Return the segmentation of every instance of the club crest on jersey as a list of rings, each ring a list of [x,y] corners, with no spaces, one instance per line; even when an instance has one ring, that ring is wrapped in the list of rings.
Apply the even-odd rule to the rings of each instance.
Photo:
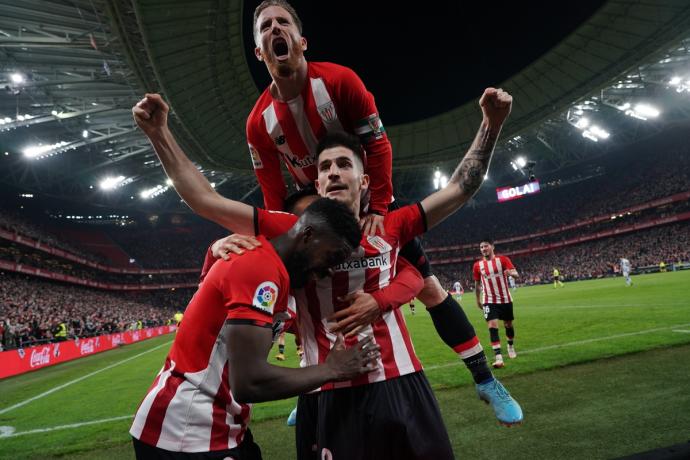
[[[383,239],[378,236],[367,236],[367,240],[369,244],[379,251],[380,253],[384,253],[392,251],[392,247]]]
[[[254,170],[255,169],[261,169],[263,168],[263,164],[259,155],[258,151],[250,144],[249,145],[250,154]]]
[[[265,281],[258,286],[255,292],[253,302],[253,306],[258,309],[273,315],[273,308],[277,300],[278,294],[278,288],[275,283],[269,281]]]
[[[337,119],[337,114],[333,102],[329,100],[328,102],[317,107],[320,116],[325,123],[334,123]]]

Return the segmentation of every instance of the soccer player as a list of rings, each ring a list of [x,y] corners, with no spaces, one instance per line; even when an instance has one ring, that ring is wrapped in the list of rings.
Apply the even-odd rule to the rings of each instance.
[[[344,261],[358,244],[361,234],[352,212],[345,206],[332,200],[322,199],[311,205],[287,232],[270,240],[260,237],[261,247],[246,255],[215,263],[203,280],[185,312],[185,321],[180,327],[164,365],[138,409],[130,431],[137,459],[219,458],[260,459],[261,455],[248,427],[251,411],[250,403],[294,396],[332,381],[347,380],[377,369],[376,362],[380,357],[378,346],[369,337],[345,349],[341,336],[324,361],[315,366],[293,369],[270,365],[266,361],[272,337],[272,328],[275,318],[288,312],[288,295],[290,288],[303,287],[312,276],[326,276],[332,264]]]
[[[515,334],[513,324],[514,319],[512,298],[508,288],[508,276],[519,278],[517,271],[508,257],[495,254],[493,240],[485,239],[480,242],[480,251],[483,257],[473,265],[473,271],[476,299],[478,308],[483,311],[489,330],[492,348],[495,354],[494,368],[503,368],[504,364],[501,351],[501,345],[498,327],[498,319],[503,320],[508,345],[507,350],[510,358],[516,358],[517,354],[514,347],[514,340]],[[480,295],[480,280],[482,293]]]
[[[383,216],[388,212],[392,199],[392,150],[372,95],[355,72],[346,67],[326,62],[308,62],[304,55],[308,42],[302,35],[302,22],[293,7],[284,0],[269,0],[261,3],[254,11],[255,56],[265,64],[273,81],[259,97],[247,121],[246,130],[253,166],[263,193],[266,210],[284,210],[283,202],[287,193],[280,167],[282,158],[296,185],[301,188],[311,185],[317,177],[316,146],[326,133],[345,132],[357,135],[365,148],[365,169],[370,180],[368,187],[370,198],[366,213],[362,219],[363,231],[371,236],[383,232]],[[424,278],[424,288],[416,297],[427,307],[439,336],[463,361],[477,384],[483,379],[486,358],[473,326],[456,300],[445,291],[435,275],[418,239],[413,239],[401,249],[400,254],[415,265]],[[351,309],[342,313],[337,321],[352,313]]]
[[[382,347],[382,359],[377,370],[365,378],[357,378],[345,384],[321,386],[316,414],[318,426],[306,431],[307,436],[318,434],[318,450],[314,452],[298,440],[298,458],[307,458],[311,455],[331,455],[335,458],[452,458],[452,451],[438,407],[415,354],[399,309],[382,311],[376,303],[365,301],[393,279],[398,247],[439,222],[463,205],[477,190],[481,184],[502,125],[511,108],[512,98],[501,89],[487,88],[480,100],[483,118],[478,134],[450,180],[449,186],[429,196],[420,203],[391,212],[384,219],[385,232],[375,235],[363,234],[360,246],[349,260],[335,267],[332,279],[320,281],[296,292],[300,331],[308,364],[322,362],[335,337],[333,329],[353,325],[351,308],[358,302],[375,314],[353,330],[348,343],[354,343],[371,334]],[[144,109],[154,123],[141,125],[148,137],[178,192],[195,212],[237,232],[275,235],[285,231],[297,217],[288,214],[260,210],[220,196],[183,153],[166,126],[167,107],[157,95],[149,95],[135,106]],[[319,179],[316,184],[320,195],[344,202],[355,212],[359,212],[362,193],[368,188],[369,178],[364,172],[360,146],[353,137],[334,133],[321,140],[317,164]],[[476,366],[484,379],[476,386],[480,398],[491,403],[500,421],[506,425],[522,421],[522,410],[489,371],[484,359],[484,367]],[[303,411],[300,404],[297,410],[299,439],[301,414],[314,414],[313,410]],[[414,417],[400,411],[400,407],[415,407]],[[348,308],[348,298],[355,300]],[[329,327],[334,320],[339,322],[333,327]]]
[[[553,267],[553,286],[555,290],[558,287],[562,287],[565,285],[561,282],[560,278],[560,274],[559,270],[555,267]]]
[[[664,261],[660,261],[659,264],[659,272],[661,273],[665,273],[667,270],[666,265]]]
[[[410,311],[413,316],[415,315],[415,298],[412,298],[409,302],[408,306],[409,306]]]
[[[632,285],[632,281],[630,275],[631,268],[631,264],[629,260],[626,258],[621,258],[619,262],[620,267],[623,277],[625,278],[626,286],[630,286]]]
[[[508,279],[510,287],[514,292],[517,288],[516,282],[514,277],[510,276],[509,275]]]
[[[451,292],[452,295],[458,303],[462,301],[462,296],[464,293],[464,289],[460,281],[456,281],[453,285],[453,288]]]

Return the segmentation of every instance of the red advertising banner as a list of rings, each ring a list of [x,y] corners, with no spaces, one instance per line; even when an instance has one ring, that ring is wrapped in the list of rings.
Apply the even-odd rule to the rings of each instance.
[[[133,343],[176,331],[176,326],[171,325],[124,332],[88,338],[77,339],[0,352],[0,379],[24,373],[60,363],[80,358],[112,349],[119,346]]]

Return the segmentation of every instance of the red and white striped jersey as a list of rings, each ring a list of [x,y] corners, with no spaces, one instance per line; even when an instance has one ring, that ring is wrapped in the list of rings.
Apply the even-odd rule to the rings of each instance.
[[[229,382],[228,353],[242,353],[243,349],[228,351],[227,346],[229,323],[251,324],[262,327],[271,327],[273,313],[286,310],[289,291],[289,277],[281,260],[271,244],[264,237],[259,237],[263,245],[247,254],[216,263],[211,267],[185,311],[184,317],[163,367],[151,386],[136,413],[130,432],[132,436],[149,445],[176,452],[207,452],[234,448],[242,442],[250,418],[251,406],[234,401]]]
[[[310,283],[303,289],[293,290],[297,305],[298,325],[307,366],[323,363],[336,340],[336,335],[329,332],[327,318],[335,312],[348,306],[337,299],[355,291],[374,292],[389,285],[390,281],[395,277],[396,263],[400,247],[426,230],[426,220],[420,204],[403,207],[387,214],[384,220],[385,236],[363,236],[359,247],[348,260],[334,267],[334,276]],[[346,340],[346,345],[352,345],[367,336],[372,336],[381,348],[381,357],[377,370],[350,381],[325,384],[321,389],[329,389],[359,385],[386,380],[422,370],[422,366],[415,353],[401,310],[396,309],[382,313],[382,318],[361,331],[357,337]],[[293,225],[297,217],[289,214],[258,210],[255,231],[269,238],[283,233]]]
[[[473,269],[474,280],[478,282],[481,278],[483,293],[483,304],[493,303],[494,304],[503,304],[512,302],[512,298],[509,289],[508,276],[505,272],[505,270],[515,269],[510,259],[505,256],[498,255],[489,260],[480,260],[475,263]]]
[[[309,62],[307,83],[299,96],[289,101],[281,101],[273,98],[269,87],[260,96],[247,120],[246,131],[252,162],[264,196],[266,209],[281,210],[287,193],[280,166],[282,158],[296,185],[301,188],[314,182],[317,178],[316,159],[316,147],[319,141],[327,132],[345,132],[358,135],[366,151],[367,162],[366,169],[371,178],[370,188],[371,192],[370,209],[384,215],[392,198],[391,170],[392,166],[392,148],[379,117],[373,97],[356,74],[349,68],[330,63]]]

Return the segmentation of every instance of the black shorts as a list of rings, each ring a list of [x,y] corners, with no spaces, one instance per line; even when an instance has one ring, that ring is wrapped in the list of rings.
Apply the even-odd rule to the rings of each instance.
[[[513,306],[512,302],[503,304],[499,304],[491,303],[483,305],[484,316],[486,321],[497,319],[505,321],[510,321],[514,320],[513,310]]]
[[[206,452],[195,452],[191,453],[170,451],[146,444],[135,438],[132,437],[135,454],[137,460],[223,460],[229,458],[233,460],[261,460],[262,458],[259,446],[253,440],[253,436],[248,428],[242,442],[239,446],[232,449]]]
[[[318,460],[317,430],[318,406],[319,393],[302,394],[298,397],[297,410],[297,414],[295,431],[297,459],[302,460]]]
[[[320,392],[318,403],[318,458],[388,460],[426,459],[435,460],[445,460],[454,458],[450,441],[435,397],[423,372],[417,372],[397,378],[371,384]]]
[[[560,276],[559,275],[555,275],[554,277],[554,281],[558,281]]]
[[[401,248],[399,255],[403,257],[418,269],[424,279],[433,275],[429,261],[422,246],[421,241],[417,236],[414,239],[410,241]],[[389,205],[389,211],[392,211],[405,205],[396,200]]]

